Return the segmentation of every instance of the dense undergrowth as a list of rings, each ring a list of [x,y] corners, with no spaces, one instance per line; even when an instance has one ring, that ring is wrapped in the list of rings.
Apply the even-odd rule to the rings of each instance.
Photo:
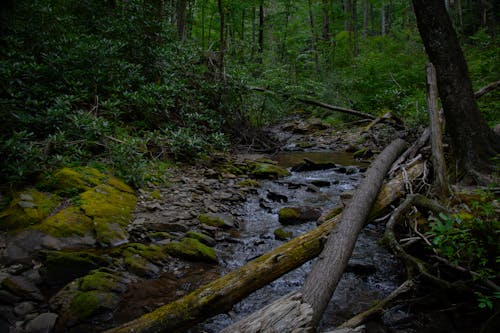
[[[108,169],[138,187],[146,181],[161,181],[172,161],[192,160],[214,150],[227,149],[232,137],[238,137],[245,128],[264,125],[281,118],[292,111],[303,108],[331,123],[341,122],[347,117],[298,104],[295,97],[307,97],[380,115],[390,109],[413,127],[426,122],[423,66],[427,60],[416,29],[395,30],[388,36],[367,36],[361,41],[359,55],[352,56],[352,36],[342,31],[335,36],[331,64],[321,64],[325,69],[319,73],[315,70],[310,50],[302,50],[298,42],[308,43],[307,39],[294,41],[298,45],[289,45],[288,57],[280,63],[272,49],[264,53],[262,62],[248,61],[248,55],[227,51],[225,73],[190,39],[180,42],[172,26],[159,20],[153,8],[139,0],[123,2],[119,11],[113,10],[96,1],[17,1],[16,9],[2,20],[0,63],[0,119],[2,126],[0,137],[0,181],[19,184],[33,181],[40,172],[63,166],[89,164]],[[465,47],[476,88],[498,78],[499,51],[494,39],[481,31],[466,41]],[[498,92],[482,99],[481,106],[492,126],[497,120]],[[277,94],[252,93],[247,89],[249,85],[268,88]]]

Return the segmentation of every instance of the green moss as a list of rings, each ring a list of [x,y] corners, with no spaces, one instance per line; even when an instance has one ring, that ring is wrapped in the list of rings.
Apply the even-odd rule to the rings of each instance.
[[[0,229],[5,230],[12,230],[22,228],[39,223],[51,213],[57,206],[60,202],[60,198],[52,194],[40,192],[35,189],[28,189],[15,194],[7,209],[1,212],[0,213]]]
[[[202,261],[211,262],[217,262],[217,257],[214,249],[203,244],[195,239],[189,238],[185,238],[178,242],[173,242],[165,245],[166,250],[170,255],[190,260]]]
[[[117,276],[107,272],[99,271],[93,271],[92,273],[85,276],[79,280],[79,289],[82,291],[89,291],[96,290],[106,292],[114,291],[117,292],[123,292],[123,286],[121,282],[121,278]]]
[[[288,231],[283,230],[285,229],[279,228],[274,231],[275,238],[279,240],[286,240],[292,237],[292,232]]]
[[[97,313],[103,309],[113,310],[118,304],[120,300],[119,296],[114,293],[105,292],[93,290],[93,291],[82,292],[78,292],[75,296],[71,301],[70,309],[72,314],[81,320],[89,317],[92,315]]]
[[[250,171],[252,175],[258,178],[276,178],[286,176],[290,174],[287,170],[277,166],[273,164],[256,162],[252,162],[254,163],[251,163],[251,171]]]
[[[106,260],[102,256],[82,251],[75,252],[53,251],[47,251],[45,255],[44,265],[49,279],[53,281],[56,280],[63,280],[67,281],[86,274],[90,271],[106,264]]]
[[[301,215],[301,211],[297,208],[291,207],[284,207],[286,208],[281,208],[278,213],[279,221],[284,221],[295,220],[300,219]]]
[[[33,228],[55,237],[65,237],[78,236],[83,237],[92,232],[94,228],[92,220],[81,211],[79,207],[70,206],[49,217],[39,224],[33,227]]]
[[[146,235],[152,240],[157,240],[168,239],[172,239],[173,237],[172,235],[167,232],[150,232]]]
[[[325,221],[327,221],[336,216],[342,212],[344,208],[343,206],[336,206],[328,212],[326,216],[324,218]]]
[[[150,194],[152,199],[158,200],[161,199],[161,192],[158,190],[157,189],[153,190]]]
[[[221,227],[225,225],[225,222],[219,217],[207,214],[200,214],[198,218],[201,223],[211,226],[217,227]]]
[[[96,169],[88,167],[80,167],[78,168],[63,168],[51,175],[46,176],[42,183],[45,186],[63,193],[74,193],[72,192],[80,193],[100,184],[106,179],[106,176]]]
[[[121,191],[133,194],[135,193],[133,189],[125,183],[117,178],[112,176],[110,176],[106,183],[111,186]]]
[[[253,179],[247,179],[242,181],[237,185],[241,186],[248,187],[260,187],[260,183],[257,181]]]
[[[195,231],[190,231],[186,233],[186,237],[189,238],[195,239],[208,246],[212,246],[215,244],[215,240],[211,237],[202,233],[194,232]]]
[[[146,245],[138,243],[131,243],[121,247],[121,251],[124,256],[131,254],[136,254],[150,261],[155,262],[159,262],[164,260],[167,258],[165,253],[163,252],[163,248],[159,246],[155,245]]]
[[[118,190],[112,186],[103,184],[89,190],[80,195],[81,201],[81,208],[84,210],[85,214],[93,219],[95,231],[97,236],[96,239],[102,244],[118,244],[126,239],[126,233],[125,228],[129,221],[137,200],[135,195]]]

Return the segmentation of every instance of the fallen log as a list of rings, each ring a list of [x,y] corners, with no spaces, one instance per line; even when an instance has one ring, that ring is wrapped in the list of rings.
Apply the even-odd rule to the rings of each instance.
[[[363,180],[342,215],[340,223],[329,235],[325,247],[307,278],[301,290],[279,300],[221,331],[221,333],[294,332],[314,332],[317,325],[341,277],[354,248],[355,242],[367,218],[381,186],[385,175],[389,170],[393,162],[406,147],[406,142],[399,139],[389,145],[375,160],[367,171]]]
[[[340,219],[340,215],[336,215],[314,229],[249,262],[245,265],[201,287],[187,295],[121,326],[108,330],[108,333],[177,331],[202,321],[216,314],[226,312],[235,304],[253,292],[315,257],[321,252],[327,236],[335,227]],[[404,193],[405,185],[405,177],[399,174],[384,185],[377,198],[376,203],[372,209],[371,216],[375,217]],[[408,168],[407,172],[409,181],[416,180],[423,172],[424,164],[420,162]]]
[[[291,97],[298,101],[306,104],[315,106],[330,110],[352,115],[364,118],[374,120],[378,118],[373,115],[363,112],[343,107],[335,106],[318,101],[311,99],[307,98],[295,97]],[[277,95],[275,92],[265,88],[253,86],[248,86],[248,89],[255,91],[269,93],[267,94]],[[286,98],[290,98],[291,96],[284,94],[281,95]]]

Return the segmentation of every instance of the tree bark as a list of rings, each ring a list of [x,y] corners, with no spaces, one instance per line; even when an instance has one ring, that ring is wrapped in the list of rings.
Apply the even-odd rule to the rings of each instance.
[[[432,151],[432,156],[434,175],[435,189],[438,196],[442,199],[446,198],[449,194],[449,190],[447,178],[446,166],[443,149],[441,123],[439,115],[438,95],[435,70],[432,64],[428,63],[426,67],[427,95],[427,104],[429,116],[431,145]]]
[[[443,1],[425,0],[412,0],[417,20],[418,27],[427,53],[436,70],[439,93],[443,106],[448,134],[451,139],[452,148],[459,167],[472,174],[476,171],[491,171],[494,167],[490,161],[500,150],[500,137],[494,134],[485,121],[480,112],[473,93],[472,86],[466,63],[450,18],[446,11]]]
[[[236,323],[225,329],[220,333],[239,332],[243,333],[266,332],[314,332],[317,325],[334,291],[352,253],[356,239],[369,214],[371,207],[375,201],[385,175],[393,162],[406,145],[403,140],[397,139],[387,147],[376,159],[366,173],[365,177],[342,215],[339,225],[328,237],[325,247],[307,278],[303,287],[300,292],[295,292],[252,314],[249,318]]]
[[[216,314],[230,310],[232,306],[254,291],[266,285],[289,271],[299,267],[304,263],[318,255],[323,248],[327,235],[336,228],[342,215],[336,215],[314,229],[251,261],[242,267],[231,272],[220,278],[205,285],[185,296],[171,303],[161,307],[130,322],[106,332],[107,333],[120,333],[133,332],[137,333],[154,332],[165,332],[176,331],[202,321]],[[405,178],[401,173],[385,184],[378,195],[370,215],[374,218],[378,215],[405,192]],[[409,181],[415,180],[424,172],[423,163],[412,166],[407,172]]]
[[[220,55],[219,62],[221,73],[224,73],[224,58],[226,49],[225,30],[225,18],[224,5],[223,0],[218,0],[218,9],[220,18],[219,33],[219,41],[220,45],[219,48]]]
[[[312,5],[312,0],[308,0],[309,21],[310,25],[312,40],[312,48],[316,74],[319,75],[320,71],[319,67],[318,46],[318,39],[315,26],[314,15]]]
[[[264,15],[264,2],[265,1],[261,0],[259,4],[259,16],[258,37],[258,62],[261,63],[263,62],[264,39],[264,23],[265,19]]]

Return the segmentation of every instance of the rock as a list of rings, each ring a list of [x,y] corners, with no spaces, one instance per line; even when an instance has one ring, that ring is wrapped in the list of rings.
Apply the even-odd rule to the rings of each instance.
[[[214,249],[203,244],[199,241],[195,239],[189,238],[184,238],[179,242],[173,242],[165,245],[166,251],[171,255],[175,257],[183,258],[189,260],[211,262],[218,262],[216,253]]]
[[[51,332],[55,325],[58,317],[58,315],[54,313],[42,313],[35,318],[28,322],[25,329],[25,333],[46,333]]]
[[[269,179],[273,179],[286,176],[290,174],[287,170],[273,164],[260,162],[251,162],[250,167],[250,174],[257,178]]]
[[[268,199],[275,202],[279,202],[281,203],[288,202],[288,197],[284,195],[275,192],[269,191],[268,192],[266,196],[267,198]]]
[[[256,180],[251,179],[247,179],[238,183],[239,186],[246,187],[260,187],[260,183]]]
[[[49,193],[44,193],[34,189],[28,189],[16,194],[15,194],[7,209],[1,212],[0,213],[0,230],[12,230],[27,227],[39,223],[49,215],[57,206],[60,202],[62,200],[58,197]]]
[[[49,284],[54,284],[66,283],[74,279],[85,275],[92,270],[97,269],[98,267],[106,265],[109,261],[104,257],[90,252],[82,251],[74,251],[70,252],[58,251],[48,251],[44,253],[44,264],[46,279]]]
[[[318,187],[327,187],[331,185],[330,181],[319,179],[315,179],[310,181],[311,184]]]
[[[1,282],[1,287],[2,287],[11,293],[22,298],[22,299],[31,300],[41,301],[44,299],[39,289],[30,281],[24,277],[20,276],[8,276]]]
[[[181,232],[186,233],[189,229],[189,228],[183,224],[179,223],[148,223],[146,224],[145,225],[148,230],[150,230],[160,232]]]
[[[92,218],[97,241],[102,245],[109,246],[115,246],[127,240],[127,234],[125,229],[131,218],[131,214],[136,204],[136,198],[133,194],[119,190],[109,185],[100,185],[81,194],[80,197],[82,202],[81,207],[84,211],[86,215]]]
[[[17,304],[14,308],[14,312],[17,316],[22,317],[23,317],[34,310],[35,308],[35,303],[27,301]]]
[[[215,239],[205,234],[197,232],[191,231],[190,231],[186,233],[186,237],[195,239],[206,245],[211,247],[215,246],[216,242]]]
[[[156,265],[167,259],[167,257],[162,247],[155,245],[146,245],[138,243],[130,243],[114,251],[116,256],[118,253],[123,259],[126,268],[131,272],[142,277],[156,277],[160,272],[160,268]]]
[[[321,211],[319,209],[308,207],[284,207],[279,210],[278,214],[279,222],[286,225],[293,224],[298,224],[306,222],[311,221],[317,220],[321,215]]]
[[[201,214],[198,218],[201,223],[211,226],[221,228],[234,228],[235,226],[234,220],[232,216],[227,214],[209,213],[205,214]]]
[[[285,241],[291,238],[293,234],[293,233],[289,231],[285,231],[284,229],[280,228],[279,228],[274,231],[274,233],[275,239]]]
[[[9,304],[13,304],[17,303],[22,300],[21,299],[20,297],[13,294],[5,290],[0,289],[0,303]]]
[[[318,160],[318,161],[313,160],[308,158],[304,158],[302,162],[292,167],[292,171],[308,171],[325,170],[333,168],[337,167],[336,166],[336,164],[332,162]]]

